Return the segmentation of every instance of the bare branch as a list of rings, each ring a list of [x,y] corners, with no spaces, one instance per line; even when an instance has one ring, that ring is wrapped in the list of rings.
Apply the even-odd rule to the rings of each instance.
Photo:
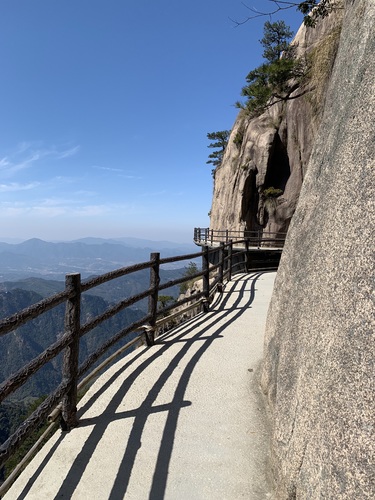
[[[342,9],[342,7],[333,0],[308,0],[300,1],[278,0],[267,0],[275,5],[275,9],[264,12],[249,6],[244,2],[241,4],[253,14],[243,20],[239,21],[231,19],[231,20],[235,25],[237,27],[244,24],[253,19],[260,17],[268,17],[271,19],[273,15],[281,11],[288,10],[295,7],[297,11],[300,11],[303,16],[303,21],[306,26],[314,27],[319,19],[327,17],[333,11]]]
[[[235,25],[237,27],[244,24],[253,19],[260,17],[267,17],[265,16],[271,17],[277,13],[284,10],[288,10],[294,7],[298,7],[301,2],[294,2],[278,0],[267,0],[270,2],[275,4],[276,6],[275,10],[264,12],[260,11],[252,7],[248,6],[245,2],[241,2],[244,7],[254,14],[249,16],[242,21],[238,21],[231,18],[230,19]]]

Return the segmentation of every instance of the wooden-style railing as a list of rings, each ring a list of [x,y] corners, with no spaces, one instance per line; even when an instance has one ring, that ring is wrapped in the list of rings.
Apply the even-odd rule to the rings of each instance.
[[[242,250],[234,250],[234,241],[222,242],[214,249],[205,244],[200,252],[191,254],[161,259],[159,253],[151,253],[149,261],[126,267],[83,281],[78,273],[66,275],[65,290],[41,301],[0,321],[0,336],[6,335],[19,327],[65,302],[65,321],[64,330],[55,342],[0,385],[0,402],[20,388],[29,378],[60,353],[64,353],[61,383],[26,420],[7,441],[0,446],[0,468],[41,423],[48,420],[52,423],[42,437],[59,425],[64,430],[68,430],[77,425],[77,393],[85,385],[116,357],[131,347],[142,345],[152,346],[159,328],[168,321],[177,319],[188,310],[195,308],[208,312],[210,302],[216,291],[222,291],[225,282],[231,279],[232,273],[249,271],[251,264],[249,257],[250,239],[236,240],[235,244],[244,246]],[[150,277],[149,288],[128,298],[121,300],[100,315],[82,324],[80,314],[82,293],[102,284],[144,269],[149,269]],[[148,312],[144,317],[114,333],[112,337],[100,346],[79,366],[80,339],[95,327],[143,299],[148,299]],[[158,310],[158,299],[160,291],[198,279],[203,279],[202,291],[181,299],[162,309]],[[181,261],[190,261],[202,258],[201,270],[192,275],[186,276],[164,283],[160,282],[160,266]],[[108,350],[121,340],[134,336],[135,331],[137,336],[124,345],[87,375],[89,371]],[[37,443],[22,462],[0,488],[0,496],[8,489],[10,484],[26,463],[36,448]]]
[[[194,240],[197,244],[213,246],[217,245],[223,242],[227,243],[230,241],[236,242],[245,240],[250,247],[259,248],[283,248],[287,232],[272,232],[261,230],[249,231],[219,230],[215,230],[207,228],[194,228]]]

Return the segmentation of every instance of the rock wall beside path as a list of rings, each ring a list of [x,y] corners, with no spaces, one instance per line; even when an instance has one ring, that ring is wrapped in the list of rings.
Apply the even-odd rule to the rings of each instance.
[[[277,276],[267,321],[262,386],[269,403],[273,420],[272,465],[277,485],[274,497],[278,500],[297,500],[332,499],[358,500],[375,498],[375,358],[374,354],[375,318],[375,93],[375,2],[371,0],[346,0],[344,19],[335,66],[329,86],[321,127],[314,145],[296,212],[292,220]]]

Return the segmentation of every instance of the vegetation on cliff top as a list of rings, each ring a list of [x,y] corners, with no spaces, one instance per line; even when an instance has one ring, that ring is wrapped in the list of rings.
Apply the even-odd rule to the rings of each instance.
[[[264,24],[264,35],[260,42],[264,49],[263,54],[265,61],[262,65],[249,72],[246,78],[248,84],[243,87],[241,93],[246,99],[245,103],[237,102],[236,106],[244,110],[252,117],[258,116],[263,113],[266,108],[281,100],[285,100],[289,99],[293,91],[299,87],[305,78],[307,71],[307,62],[303,59],[296,57],[296,50],[295,46],[288,44],[293,35],[293,33],[283,20],[272,23],[268,21]]]

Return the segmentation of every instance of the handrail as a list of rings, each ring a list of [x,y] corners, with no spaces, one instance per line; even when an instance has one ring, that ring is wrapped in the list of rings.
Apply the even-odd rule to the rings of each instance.
[[[231,240],[237,244],[246,242],[249,246],[257,248],[266,248],[268,247],[283,248],[287,232],[266,232],[262,229],[256,230],[247,230],[239,231],[224,229],[226,230],[217,230],[206,228],[194,228],[194,240],[196,244],[201,245],[215,246],[223,242],[227,243]]]
[[[232,273],[249,270],[248,252],[251,241],[243,236],[236,241],[221,242],[216,248],[203,245],[200,252],[161,259],[159,253],[151,253],[149,261],[118,269],[85,281],[81,281],[80,273],[66,274],[65,290],[39,302],[11,316],[0,321],[0,336],[8,334],[20,326],[65,302],[65,330],[58,335],[59,339],[48,347],[39,355],[24,366],[0,385],[0,402],[20,387],[34,374],[49,361],[57,356],[60,352],[64,352],[62,381],[58,387],[10,437],[0,447],[0,468],[41,422],[58,407],[60,415],[60,423],[63,430],[69,430],[77,424],[77,389],[92,379],[92,373],[83,377],[94,364],[115,344],[135,332],[139,333],[135,340],[131,340],[123,347],[118,350],[117,355],[137,342],[149,346],[153,346],[158,328],[167,322],[176,319],[189,309],[202,307],[207,312],[214,292],[223,289],[224,282],[231,279]],[[104,313],[81,325],[80,312],[82,293],[108,281],[145,269],[150,269],[150,281],[149,288],[135,295],[120,301],[107,309]],[[149,300],[148,313],[141,319],[115,333],[94,352],[78,366],[79,342],[81,337],[103,322],[113,317],[124,309],[145,298]],[[201,278],[203,282],[203,290],[191,296],[184,297],[162,310],[157,307],[159,291]],[[160,265],[198,258],[202,259],[201,270],[196,273],[160,284]],[[95,369],[96,373],[110,362],[105,360]],[[238,245],[242,245],[242,249],[233,249]],[[0,485],[0,495],[5,493]],[[190,303],[187,307],[180,308]],[[163,317],[170,312],[169,316]]]

